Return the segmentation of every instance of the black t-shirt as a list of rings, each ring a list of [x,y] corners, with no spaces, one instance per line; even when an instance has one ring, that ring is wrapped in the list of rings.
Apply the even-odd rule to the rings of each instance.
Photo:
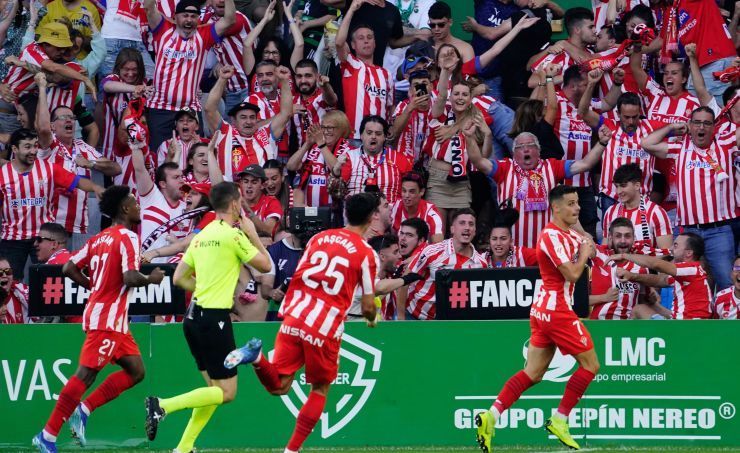
[[[546,159],[551,158],[558,159],[562,159],[564,155],[564,151],[558,138],[555,134],[552,125],[543,119],[534,125],[533,129],[529,132],[533,133],[538,139],[540,143],[541,149],[540,155],[541,159]]]
[[[403,27],[400,12],[396,6],[386,2],[384,7],[380,7],[365,3],[356,11],[351,22],[349,34],[347,38],[347,42],[350,47],[352,32],[360,25],[365,25],[374,31],[376,46],[373,59],[375,65],[382,66],[385,52],[390,39],[400,39],[403,35]]]

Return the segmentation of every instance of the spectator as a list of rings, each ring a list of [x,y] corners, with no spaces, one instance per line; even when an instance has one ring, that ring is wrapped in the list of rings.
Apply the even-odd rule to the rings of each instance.
[[[242,102],[228,112],[232,123],[226,123],[218,110],[218,105],[227,82],[233,75],[233,67],[220,67],[218,80],[210,92],[205,105],[205,118],[210,129],[221,133],[217,146],[219,167],[225,179],[230,180],[249,165],[256,164],[263,165],[268,159],[273,159],[279,154],[276,141],[283,133],[292,113],[290,90],[288,83],[289,73],[288,68],[280,67],[278,71],[280,79],[281,99],[280,113],[273,117],[269,124],[261,126],[257,118],[261,108],[249,102]]]
[[[174,130],[172,132],[172,137],[162,142],[157,151],[157,158],[156,163],[161,164],[167,162],[174,162],[183,170],[188,166],[187,161],[191,147],[197,143],[207,143],[206,139],[201,138],[198,132],[199,128],[199,122],[198,113],[194,110],[188,107],[184,107],[175,114]],[[179,158],[175,160],[173,150],[179,150],[178,155]]]
[[[383,0],[368,1],[364,0],[353,0],[344,15],[343,22],[348,22],[350,37],[360,27],[366,26],[373,31],[375,46],[372,52],[372,59],[368,62],[383,67],[386,48],[404,48],[427,34],[422,30],[404,29],[399,9],[391,1]]]
[[[429,114],[432,102],[433,91],[429,72],[425,70],[418,70],[408,74],[408,83],[410,87],[408,97],[396,105],[392,118],[392,125],[390,134],[392,145],[411,160],[416,162],[423,158],[422,154],[424,139],[428,132],[430,118]],[[405,74],[407,67],[414,66],[419,62],[428,61],[424,58],[410,57],[414,60],[405,61],[402,66]]]
[[[403,222],[410,218],[420,218],[426,223],[431,234],[430,243],[436,243],[444,240],[444,230],[442,218],[437,208],[431,203],[423,199],[426,187],[422,175],[412,171],[403,175],[401,179],[401,198],[392,204],[390,208],[391,223],[391,227],[394,232],[398,232]]]
[[[17,118],[18,122],[22,128],[31,129],[35,129],[35,122],[38,99],[39,98],[37,93],[26,92],[21,95],[15,105],[17,113]]]
[[[278,321],[278,311],[283,300],[289,283],[296,269],[306,244],[309,238],[304,236],[300,237],[290,234],[266,248],[273,263],[271,269],[268,273],[262,274],[260,281],[260,288],[262,297],[267,301],[266,321]]]
[[[733,285],[717,293],[714,305],[714,318],[721,319],[738,319],[738,309],[740,306],[740,255],[735,258],[731,274]]]
[[[373,28],[369,25],[356,25],[349,34],[350,22],[355,13],[362,4],[362,0],[353,0],[337,33],[335,42],[342,72],[342,80],[344,108],[354,132],[354,138],[358,139],[360,134],[360,124],[370,115],[376,115],[387,121],[390,117],[394,102],[393,81],[388,70],[373,63],[373,56],[377,49],[375,35],[383,27]],[[347,43],[348,34],[351,42]],[[367,4],[368,7],[379,8]],[[350,53],[350,45],[354,53]]]
[[[507,133],[512,139],[524,132],[532,133],[538,140],[541,145],[541,159],[562,159],[565,154],[558,138],[555,134],[551,124],[555,117],[556,111],[554,104],[549,104],[546,110],[543,101],[536,99],[530,99],[521,103],[516,110],[515,116],[511,130]],[[545,120],[546,115],[552,118],[550,121]]]
[[[379,200],[379,204],[377,214],[373,216],[369,226],[363,236],[366,241],[378,236],[382,236],[388,233],[391,224],[390,213],[390,206],[385,194],[375,187],[366,188],[366,192],[371,193],[377,196]]]
[[[607,237],[607,228],[616,218],[626,218],[630,220],[634,230],[633,235],[634,242],[640,245],[645,245],[662,249],[670,249],[673,241],[673,234],[667,213],[660,206],[648,199],[647,195],[642,194],[641,189],[643,178],[642,171],[637,163],[621,165],[614,173],[613,181],[617,194],[618,202],[605,211],[602,222],[604,239]]]
[[[117,73],[116,69],[121,53],[136,53],[140,56],[142,64],[141,71],[141,82],[145,79],[153,79],[155,64],[143,40],[148,31],[140,19],[141,7],[139,0],[105,0],[106,7],[101,32],[107,51],[106,56],[100,68],[100,78]],[[133,58],[129,54],[127,58]]]
[[[213,136],[208,144],[199,142],[190,147],[186,160],[186,166],[183,172],[183,179],[185,183],[205,183],[213,185],[223,181],[223,176],[218,165],[215,153],[215,145],[220,137],[220,132],[217,131]],[[178,154],[182,152],[180,148],[175,145],[175,152],[172,161],[179,160]]]
[[[255,225],[255,227],[260,236],[272,238],[276,232],[283,215],[283,209],[279,201],[275,197],[264,194],[264,189],[267,178],[265,171],[262,167],[257,164],[253,164],[248,166],[237,175],[242,195],[242,208]]]
[[[512,236],[512,227],[518,221],[519,215],[518,211],[512,208],[504,208],[499,211],[495,219],[488,238],[489,242],[490,250],[485,256],[488,268],[504,268],[533,266],[537,266],[537,257],[536,250],[532,248],[513,245]]]
[[[13,275],[19,280],[23,280],[25,264],[28,258],[35,262],[33,251],[33,238],[42,224],[53,221],[56,211],[54,194],[59,191],[69,192],[78,188],[88,192],[94,192],[99,196],[104,190],[87,179],[81,178],[49,160],[38,159],[38,139],[36,133],[27,129],[19,129],[12,133],[9,144],[14,159],[0,167],[0,187],[6,188],[2,195],[3,210],[0,247],[13,270]]]
[[[399,242],[399,248],[403,261],[401,266],[407,265],[414,256],[426,246],[429,235],[429,228],[426,222],[418,218],[410,218],[402,222],[398,232]]]
[[[398,319],[428,320],[436,318],[436,284],[434,278],[436,271],[443,268],[450,269],[464,269],[483,268],[487,267],[485,258],[476,251],[472,244],[476,229],[476,220],[474,211],[468,208],[464,208],[454,212],[451,218],[450,228],[451,238],[436,244],[429,244],[411,262],[408,267],[409,272],[419,274],[423,279],[408,286],[408,306],[398,306]]]
[[[301,147],[306,139],[307,129],[313,124],[319,124],[323,116],[330,110],[337,107],[337,96],[329,82],[329,78],[318,73],[318,67],[313,60],[304,59],[295,64],[295,75],[298,94],[293,96],[293,123],[297,132],[297,139],[298,147]]]
[[[259,107],[258,118],[262,124],[266,124],[271,119],[281,112],[281,105],[282,93],[278,89],[279,78],[276,71],[277,67],[274,61],[269,59],[260,61],[257,65],[255,71],[255,77],[260,88],[249,95],[245,101],[255,105]],[[278,148],[278,156],[283,159],[287,159],[289,152],[289,128],[286,128],[282,135],[276,137],[276,141]],[[291,79],[289,70],[287,73],[288,81],[292,80]],[[289,113],[292,118],[293,111],[292,106]],[[292,104],[293,100],[291,92],[290,99]]]
[[[708,282],[708,276],[701,263],[701,259],[704,255],[704,242],[701,237],[693,233],[681,233],[675,239],[672,252],[674,258],[672,263],[656,257],[633,254],[618,253],[610,257],[612,261],[628,260],[638,265],[658,272],[658,274],[636,274],[623,269],[617,269],[617,276],[621,281],[632,282],[654,287],[660,287],[673,286],[674,294],[671,318],[676,319],[708,319],[712,316],[711,297],[711,291]],[[638,319],[659,319],[664,316],[659,307],[652,307],[644,304],[634,307],[634,317]]]
[[[176,8],[173,22],[166,20],[158,10],[154,0],[145,0],[145,6],[148,23],[153,34],[155,51],[154,95],[147,100],[149,126],[152,133],[149,145],[151,149],[156,150],[174,128],[174,119],[177,112],[185,106],[200,112],[201,106],[197,93],[198,83],[203,73],[206,55],[209,49],[221,41],[222,37],[235,22],[235,8],[233,0],[225,0],[225,15],[213,24],[198,26],[200,11],[200,3],[196,0],[180,0]]]
[[[388,134],[388,124],[382,117],[375,115],[364,116],[360,126],[361,142],[360,147],[347,150],[339,159],[333,170],[334,175],[343,179],[347,184],[349,196],[369,190],[367,188],[376,187],[384,194],[389,203],[394,203],[401,195],[401,175],[411,170],[412,164],[407,158],[396,151],[385,146],[385,141]]]
[[[87,41],[91,40],[93,36],[93,30],[100,30],[102,26],[101,18],[97,8],[93,3],[88,0],[52,0],[46,4],[46,15],[43,16],[37,25],[37,31],[47,25],[56,22],[60,22],[60,19],[67,19],[74,29],[80,32]],[[82,50],[79,58],[84,58],[88,51]]]
[[[24,324],[29,322],[28,313],[28,305],[29,293],[28,286],[19,281],[14,279],[14,273],[9,258],[0,255],[0,324]]]
[[[435,50],[438,50],[442,44],[448,44],[453,46],[459,51],[462,62],[467,62],[475,58],[475,53],[472,46],[466,42],[451,35],[451,27],[453,22],[451,8],[445,1],[436,1],[430,8],[428,13],[429,17],[429,26],[431,30],[432,40]]]
[[[336,8],[325,4],[318,0],[307,0],[303,9],[302,15],[298,25],[304,40],[303,58],[312,59],[316,58],[316,52],[324,35],[324,28],[328,23],[337,18],[338,12]]]
[[[644,149],[659,158],[670,158],[675,160],[678,201],[677,224],[682,227],[682,231],[693,233],[702,239],[706,247],[706,259],[718,289],[723,289],[731,285],[729,271],[736,247],[731,224],[738,215],[735,197],[735,186],[737,182],[734,177],[730,176],[733,172],[733,156],[737,149],[738,139],[734,136],[716,137],[714,132],[715,114],[707,107],[700,107],[692,112],[688,127],[688,134],[681,142],[667,143],[663,141],[669,133],[685,133],[686,127],[685,123],[675,123],[657,130],[641,140]]]
[[[264,191],[266,195],[274,197],[279,201],[283,209],[286,213],[289,208],[293,207],[293,198],[294,200],[293,190],[288,183],[285,175],[283,163],[275,159],[266,161],[263,167],[267,179],[264,186]]]
[[[57,223],[49,222],[41,225],[38,235],[34,237],[34,245],[37,263],[42,264],[56,264],[61,265],[69,261],[71,254],[65,247],[68,241],[68,235],[63,226]]]
[[[404,36],[412,36],[419,40],[428,40],[431,36],[428,12],[430,8],[435,2],[435,0],[388,0],[392,4],[399,10],[403,27]],[[387,68],[392,75],[396,74],[404,65],[410,46],[396,48],[392,45],[386,49],[383,61],[383,67]],[[404,93],[408,91],[409,86],[406,82],[404,71],[402,71],[402,80],[397,80],[395,86],[395,90],[397,94],[400,92]]]

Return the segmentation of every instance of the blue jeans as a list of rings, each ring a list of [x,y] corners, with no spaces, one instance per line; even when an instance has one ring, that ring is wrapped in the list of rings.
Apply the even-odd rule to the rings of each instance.
[[[493,118],[493,122],[490,128],[493,135],[493,155],[497,160],[501,160],[512,152],[513,148],[513,139],[508,134],[512,129],[515,116],[515,112],[501,101],[497,97],[497,102],[493,103],[488,110],[489,115]]]
[[[728,83],[724,83],[714,79],[712,72],[721,71],[733,65],[735,57],[728,57],[713,62],[702,67],[701,68],[701,73],[704,79],[707,89],[712,96],[714,96],[719,106],[723,106],[722,96],[723,92],[731,85]],[[693,80],[690,76],[687,84],[687,88],[692,94],[696,96],[696,92],[694,88]]]
[[[224,104],[225,102],[224,114],[222,114],[223,119],[228,117],[228,113],[232,108],[241,103],[248,97],[249,93],[249,88],[245,88],[239,91],[231,92],[226,92],[224,96]]]
[[[123,39],[105,38],[107,53],[103,62],[98,71],[101,78],[113,73],[116,59],[120,51],[125,48],[133,48],[140,51],[142,55],[145,67],[146,77],[149,79],[153,78],[154,72],[155,64],[143,43],[144,42]]]
[[[730,275],[734,259],[736,246],[732,229],[730,224],[718,227],[705,229],[693,228],[684,228],[684,232],[689,232],[694,233],[701,237],[704,241],[705,251],[705,258],[709,266],[717,291],[732,286],[732,281]]]

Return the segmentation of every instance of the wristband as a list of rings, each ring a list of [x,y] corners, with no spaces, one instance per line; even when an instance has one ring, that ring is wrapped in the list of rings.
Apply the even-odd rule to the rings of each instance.
[[[553,77],[549,77],[549,76],[545,78],[545,83],[552,82],[553,82]]]
[[[417,273],[409,273],[401,277],[404,283],[404,287],[414,282],[418,281],[422,279],[422,276]]]
[[[604,147],[606,147],[607,146],[609,142],[608,141],[605,143],[601,143],[603,142],[599,141],[599,144],[603,146]]]
[[[541,87],[546,86],[546,82],[538,82],[538,87]]]
[[[319,148],[322,148],[328,146],[326,145],[328,144],[324,143],[316,146]]]

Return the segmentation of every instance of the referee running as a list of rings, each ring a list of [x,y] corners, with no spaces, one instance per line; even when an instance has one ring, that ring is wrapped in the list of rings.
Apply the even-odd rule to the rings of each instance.
[[[154,440],[158,425],[166,415],[187,408],[193,408],[192,415],[175,452],[188,453],[192,451],[196,439],[219,405],[233,401],[237,388],[236,369],[225,369],[224,360],[230,351],[236,348],[230,316],[236,285],[241,267],[248,264],[264,274],[271,270],[271,260],[260,240],[252,222],[241,215],[241,198],[239,188],[232,182],[222,182],[211,188],[210,199],[217,218],[195,236],[175,271],[173,279],[176,285],[193,293],[193,299],[183,324],[184,333],[192,355],[207,384],[184,394],[164,399],[151,396],[146,399],[146,429],[149,440]],[[238,222],[240,230],[231,226]]]

